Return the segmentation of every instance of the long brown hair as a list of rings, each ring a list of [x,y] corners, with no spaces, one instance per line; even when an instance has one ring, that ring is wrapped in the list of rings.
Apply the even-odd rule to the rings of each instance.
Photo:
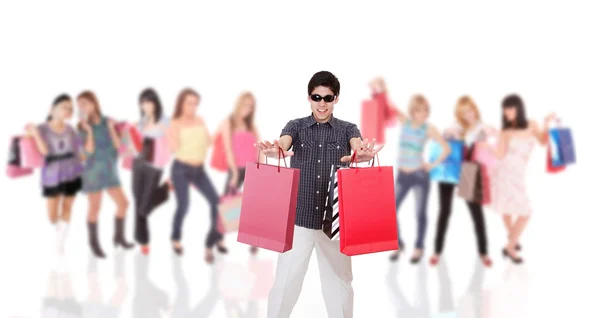
[[[95,115],[101,118],[102,114],[99,102],[98,101],[97,96],[91,91],[87,90],[82,92],[77,96],[77,100],[82,99],[84,99],[93,104],[94,110]],[[88,113],[87,119],[87,123],[91,123],[91,118]],[[83,129],[80,122],[77,127],[80,129]]]
[[[188,95],[192,95],[200,99],[200,95],[196,91],[191,88],[184,88],[179,94],[176,101],[175,111],[174,112],[173,119],[177,119],[182,116],[183,110],[183,106],[185,99]]]
[[[82,92],[77,96],[77,99],[85,99],[94,105],[94,112],[97,116],[101,117],[102,115],[100,105],[98,100],[96,96],[92,91],[87,90]]]
[[[464,95],[459,98],[456,104],[455,111],[455,117],[457,121],[462,128],[462,134],[464,138],[464,134],[465,135],[469,125],[463,118],[462,113],[466,108],[470,108],[475,114],[477,120],[480,120],[480,113],[478,108],[474,101],[470,96]]]
[[[236,105],[233,112],[230,116],[231,126],[232,131],[233,129],[233,122],[234,118],[240,111],[246,99],[250,99],[253,101],[252,112],[243,119],[247,129],[250,131],[254,131],[254,117],[256,105],[256,100],[253,94],[249,90],[241,93],[237,100]]]

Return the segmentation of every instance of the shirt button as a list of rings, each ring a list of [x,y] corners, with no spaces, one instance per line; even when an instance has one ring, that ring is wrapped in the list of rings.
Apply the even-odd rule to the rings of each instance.
[[[303,144],[301,144],[301,147],[303,147]]]
[[[320,178],[319,174],[317,177],[318,178]]]
[[[319,163],[322,161],[318,160],[318,164]]]
[[[320,208],[316,207],[316,211],[317,210]]]
[[[320,147],[322,147],[321,143],[319,146]]]
[[[319,191],[316,191],[317,194],[319,194]]]
[[[341,147],[338,145],[337,148],[338,149]]]

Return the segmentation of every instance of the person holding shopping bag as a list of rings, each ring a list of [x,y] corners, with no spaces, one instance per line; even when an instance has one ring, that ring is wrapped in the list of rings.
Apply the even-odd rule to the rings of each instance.
[[[38,126],[31,124],[27,126],[28,133],[33,137],[39,152],[45,156],[45,162],[41,172],[42,186],[42,192],[47,201],[48,214],[50,222],[56,226],[57,233],[56,241],[58,254],[62,254],[64,250],[64,243],[68,230],[71,217],[71,211],[76,195],[82,189],[83,157],[81,144],[76,131],[68,122],[73,113],[73,102],[70,96],[63,94],[55,98],[46,122]]]
[[[505,97],[502,103],[502,130],[496,147],[488,146],[488,149],[493,151],[498,160],[492,185],[492,206],[496,212],[501,214],[508,234],[508,242],[502,250],[503,256],[510,258],[513,263],[519,264],[524,261],[518,254],[520,247],[519,240],[532,214],[532,207],[527,193],[525,180],[526,170],[530,155],[537,141],[541,145],[546,145],[548,141],[549,123],[556,118],[554,113],[547,115],[542,128],[536,121],[527,119],[524,102],[519,95],[512,94]]]
[[[463,96],[458,99],[455,109],[456,125],[448,129],[444,133],[444,137],[462,141],[466,149],[466,155],[463,159],[469,161],[474,160],[474,153],[476,145],[480,143],[485,143],[491,137],[497,135],[497,131],[493,128],[484,124],[481,120],[479,109],[472,98],[468,96]],[[435,253],[430,259],[430,264],[434,265],[438,264],[444,245],[447,228],[452,209],[452,201],[454,194],[456,185],[452,183],[439,182],[439,202],[440,206],[435,239]],[[486,267],[490,267],[492,263],[488,255],[485,219],[482,206],[480,202],[473,202],[465,201],[470,212],[474,227],[477,241],[478,252],[483,263]]]
[[[340,253],[340,240],[331,240],[323,230],[324,208],[326,203],[328,180],[331,167],[351,160],[351,151],[355,151],[358,162],[367,162],[374,158],[383,146],[374,147],[375,141],[363,140],[357,125],[337,118],[333,116],[334,106],[339,102],[340,84],[336,76],[326,71],[320,71],[313,75],[308,84],[308,101],[311,107],[311,112],[309,116],[289,121],[282,131],[279,140],[258,142],[256,147],[269,158],[278,158],[280,151],[286,156],[291,156],[290,163],[292,168],[300,169],[300,176],[294,233],[292,250],[279,254],[275,280],[269,296],[267,314],[267,318],[277,318],[290,317],[301,291],[303,282],[313,250],[316,249],[323,293],[329,317],[353,318],[353,306],[352,269],[350,257]]]
[[[115,228],[113,243],[115,247],[119,246],[126,249],[131,249],[134,245],[125,240],[125,225],[126,213],[129,203],[122,188],[117,166],[119,146],[121,142],[116,129],[115,122],[102,114],[98,100],[95,94],[90,91],[84,91],[78,95],[77,100],[82,121],[78,125],[81,137],[84,143],[84,151],[86,155],[85,169],[83,175],[83,191],[87,194],[89,203],[88,222],[89,245],[94,255],[99,258],[106,258],[99,241],[98,228],[98,217],[101,208],[102,194],[106,191],[117,207],[115,218]]]
[[[170,182],[160,183],[163,172],[163,167],[155,165],[151,158],[157,144],[161,138],[166,138],[166,134],[168,127],[168,120],[163,114],[162,104],[156,91],[150,88],[142,91],[139,97],[139,105],[142,117],[136,126],[144,138],[143,148],[140,153],[133,161],[132,176],[132,187],[136,212],[135,221],[135,239],[137,243],[141,245],[141,252],[145,255],[149,255],[149,243],[150,237],[148,225],[148,218],[152,211],[168,199],[170,188]]]
[[[410,261],[414,264],[418,263],[423,255],[424,243],[427,225],[427,204],[430,186],[429,171],[444,161],[450,152],[450,148],[436,127],[427,122],[430,112],[429,104],[423,95],[415,95],[410,99],[408,115],[398,109],[395,111],[402,125],[401,131],[399,155],[397,164],[398,172],[396,183],[396,206],[399,211],[406,196],[411,189],[415,189],[417,220],[417,239],[415,245],[415,249]],[[441,156],[431,163],[426,163],[423,159],[426,143],[431,138],[440,144],[443,150]],[[390,256],[390,261],[396,261],[404,248],[404,244],[401,238],[400,223],[398,216],[398,231],[399,249]]]
[[[253,145],[256,141],[260,140],[258,132],[254,122],[254,117],[256,109],[256,100],[254,96],[251,92],[243,92],[238,98],[234,111],[230,115],[220,126],[220,131],[227,164],[229,168],[224,194],[239,190],[244,183],[246,162],[255,162],[257,156],[257,150]],[[255,255],[258,251],[258,247],[252,246],[249,251]]]

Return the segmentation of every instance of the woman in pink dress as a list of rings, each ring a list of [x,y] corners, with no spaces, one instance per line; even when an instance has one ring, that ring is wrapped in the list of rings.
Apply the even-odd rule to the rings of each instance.
[[[523,100],[517,95],[510,95],[505,97],[502,103],[503,116],[502,121],[502,129],[495,153],[499,160],[496,169],[492,184],[492,194],[493,206],[496,211],[503,215],[503,221],[508,233],[508,241],[502,252],[505,257],[509,257],[513,262],[519,264],[524,260],[517,255],[520,248],[518,241],[526,226],[532,213],[531,204],[526,190],[525,173],[530,154],[536,142],[544,146],[547,141],[549,123],[554,117],[553,113],[545,118],[544,126],[541,130],[536,121],[527,119]]]
[[[229,167],[228,175],[224,193],[237,190],[244,184],[245,168],[247,162],[256,162],[258,154],[254,145],[260,138],[256,127],[254,123],[254,117],[256,106],[256,100],[254,96],[251,92],[243,92],[238,98],[235,108],[231,115],[222,123],[220,127],[227,163]],[[251,253],[256,254],[257,248],[251,246]]]

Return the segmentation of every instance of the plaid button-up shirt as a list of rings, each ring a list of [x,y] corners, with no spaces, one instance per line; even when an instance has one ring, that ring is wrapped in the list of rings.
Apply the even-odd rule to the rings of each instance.
[[[292,137],[292,149],[294,153],[290,160],[292,168],[300,168],[300,176],[295,224],[299,226],[311,229],[322,229],[323,220],[326,206],[327,189],[331,165],[341,165],[340,159],[344,156],[351,155],[350,138],[362,138],[358,127],[354,124],[332,117],[327,123],[318,123],[311,114],[310,116],[289,121],[282,131],[281,136],[288,135]]]

